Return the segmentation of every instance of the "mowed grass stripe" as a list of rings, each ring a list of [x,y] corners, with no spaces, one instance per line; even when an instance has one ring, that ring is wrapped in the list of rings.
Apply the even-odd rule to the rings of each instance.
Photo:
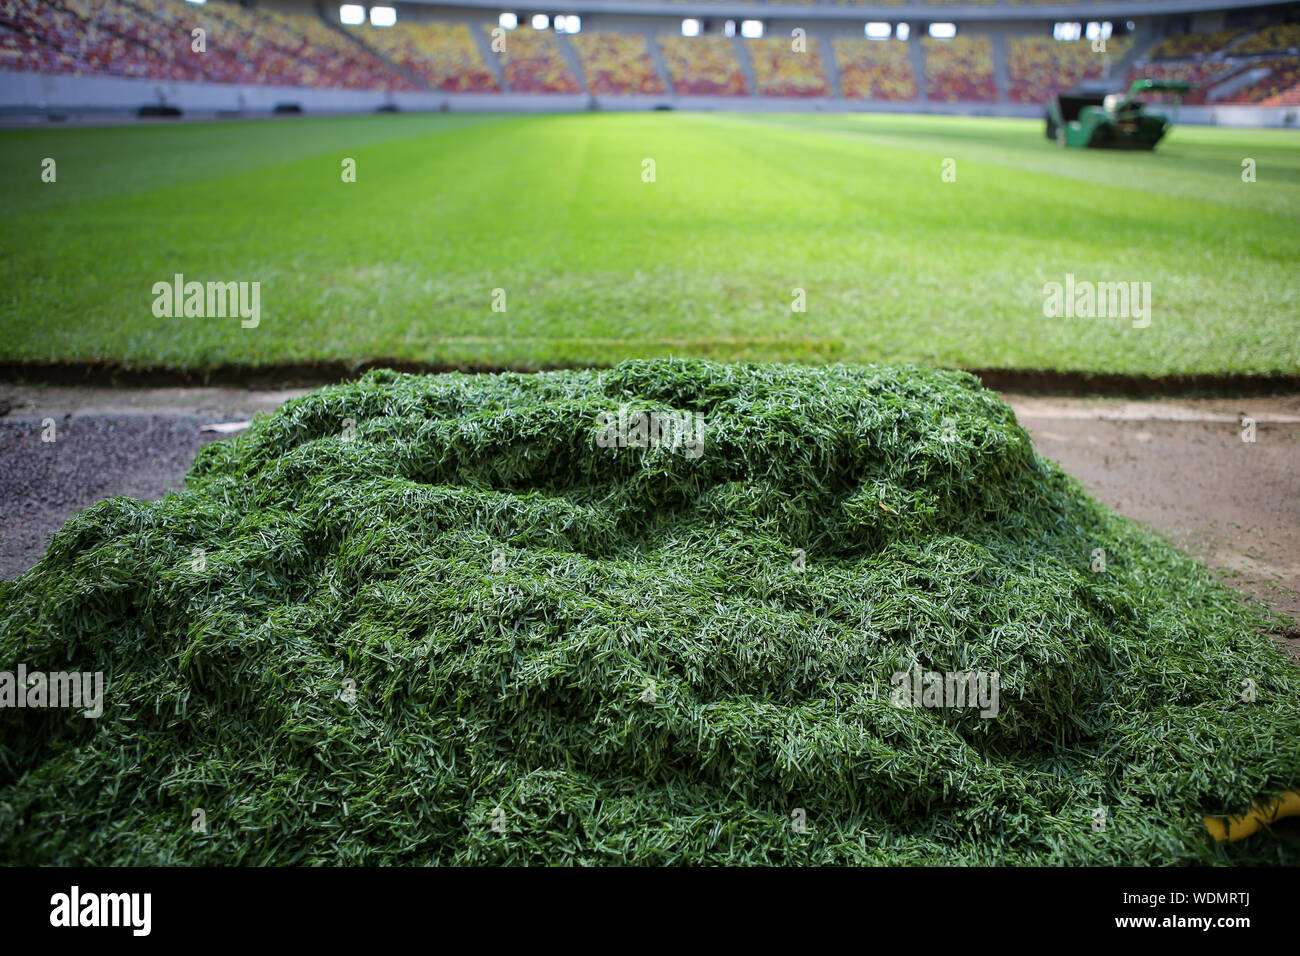
[[[214,179],[256,168],[269,168],[338,149],[454,131],[458,129],[509,120],[508,114],[410,114],[378,118],[370,116],[308,117],[285,120],[0,130],[0,207],[10,214]],[[59,189],[34,188],[31,173],[45,157],[58,160]]]
[[[1271,180],[1238,185],[1251,196],[1277,195],[1278,212],[1181,199],[1150,188],[1151,181],[1193,183],[1231,147],[1271,156],[1280,140],[1255,131],[1195,130],[1182,151],[1115,160],[1106,153],[1054,153],[1034,124],[935,117],[748,117],[656,114],[577,114],[492,118],[390,117],[185,127],[174,153],[156,128],[116,130],[104,143],[108,169],[145,165],[132,133],[145,135],[162,186],[34,209],[37,193],[66,187],[38,183],[36,160],[16,213],[0,226],[3,360],[92,361],[196,369],[217,365],[372,359],[531,368],[614,363],[624,358],[691,355],[728,360],[898,361],[985,368],[1033,368],[1138,374],[1297,374],[1300,355],[1293,263],[1300,251],[1290,207],[1296,187]],[[191,279],[261,281],[263,321],[254,331],[224,319],[155,319],[151,285],[179,271]],[[1150,281],[1154,305],[1151,327],[1134,330],[1127,319],[1048,319],[1042,315],[1042,285],[1068,273],[1089,281]],[[168,185],[166,169],[194,152],[201,136],[244,141],[251,169]],[[303,154],[281,156],[265,131],[312,132]],[[958,165],[957,183],[942,183],[937,155],[949,144]],[[59,143],[26,131],[23,148],[33,154]],[[357,159],[358,182],[340,182],[342,158]],[[1028,163],[1062,163],[1063,176],[1026,170]],[[793,289],[806,290],[807,312],[791,312]],[[642,160],[655,160],[656,182],[642,182]],[[507,312],[490,309],[496,288],[505,289]],[[1104,187],[1079,182],[1081,172],[1114,180]],[[1132,176],[1136,160],[1162,175]]]
[[[937,125],[934,117],[908,115],[811,113],[807,114],[731,114],[725,118],[739,124],[773,126],[793,131],[848,138],[879,145],[942,156],[959,155],[970,160],[1076,180],[1084,195],[1100,196],[1086,186],[1133,188],[1149,193],[1244,208],[1292,219],[1300,215],[1300,152],[1294,130],[1250,130],[1179,125],[1160,143],[1155,163],[1150,153],[1096,150],[1079,151],[1051,148],[1042,135],[1042,121],[977,117],[946,117]],[[1257,183],[1245,184],[1240,177],[1242,160],[1248,156],[1256,161]],[[1263,189],[1240,188],[1263,184]]]

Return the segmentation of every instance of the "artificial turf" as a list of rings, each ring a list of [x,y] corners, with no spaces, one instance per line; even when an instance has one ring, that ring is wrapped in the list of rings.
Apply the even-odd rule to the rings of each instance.
[[[730,360],[911,362],[951,367],[1150,374],[1300,375],[1300,316],[1294,264],[1300,257],[1300,154],[1296,132],[1177,127],[1154,154],[1061,150],[1044,140],[1039,121],[875,115],[657,114],[375,116],[137,127],[0,130],[0,362],[97,362],[180,369],[388,359],[445,367],[549,368],[614,364],[627,357],[691,356]],[[157,318],[152,287],[178,273],[188,280],[261,282],[262,317],[257,329],[221,318]],[[1153,314],[1147,329],[1122,318],[1045,318],[1043,286],[1069,274],[1085,282],[1150,282]],[[57,161],[57,182],[40,181],[45,157]],[[356,160],[356,183],[342,182],[343,159]],[[1242,160],[1256,163],[1256,182],[1242,182]],[[655,160],[655,182],[643,182],[643,159]],[[943,181],[944,159],[955,159],[956,182]],[[804,291],[807,311],[791,311],[796,288]],[[493,311],[494,289],[505,290],[505,311]]]
[[[0,863],[928,863],[1135,864],[1300,862],[1296,849],[1264,832],[1230,847],[1210,842],[1201,815],[1234,812],[1300,782],[1298,673],[1263,632],[1271,622],[1183,555],[1097,503],[1035,449],[1009,408],[965,373],[886,367],[733,366],[682,361],[625,363],[605,371],[409,377],[383,371],[291,401],[235,439],[203,448],[182,491],[154,504],[115,498],[73,516],[32,572],[0,586],[0,666],[106,673],[105,714],[96,720],[65,710],[0,708]],[[960,706],[898,706],[894,678],[914,670],[999,675],[996,714]],[[690,415],[690,428],[641,434],[637,414]]]

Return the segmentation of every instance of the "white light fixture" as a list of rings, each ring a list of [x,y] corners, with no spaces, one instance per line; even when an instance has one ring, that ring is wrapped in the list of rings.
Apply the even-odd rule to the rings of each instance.
[[[507,30],[515,30],[518,24],[518,19],[516,14],[512,13],[502,13],[499,17],[499,26]]]
[[[559,15],[554,18],[554,28],[557,33],[577,34],[581,32],[581,21],[579,17],[575,15]]]
[[[910,34],[910,26],[906,23],[898,23],[896,31],[896,36],[899,41],[908,41]]]
[[[370,22],[372,26],[379,27],[391,27],[395,25],[397,18],[396,8],[379,6],[370,8]]]
[[[937,39],[952,39],[956,34],[956,24],[949,22],[941,22],[939,23],[930,23],[928,32],[930,36]]]
[[[762,21],[756,20],[744,20],[741,24],[741,33],[742,37],[753,39],[762,38],[764,31]]]
[[[682,19],[681,32],[684,37],[694,37],[700,35],[700,21],[696,19]]]
[[[729,37],[734,37],[736,34],[736,20],[727,20],[724,24],[724,36]]]
[[[888,39],[891,35],[892,29],[889,23],[885,22],[868,22],[865,26],[865,35],[869,38],[877,40],[881,40]]]
[[[1062,22],[1054,24],[1053,37],[1059,41],[1068,42],[1078,41],[1082,34],[1082,24],[1075,22]]]
[[[340,6],[339,11],[339,18],[341,23],[345,25],[362,25],[365,21],[365,11],[362,6],[353,4],[345,4]]]
[[[531,19],[531,25],[533,30],[538,31],[543,31],[547,29],[549,24],[549,19],[547,15],[543,14],[534,14]]]

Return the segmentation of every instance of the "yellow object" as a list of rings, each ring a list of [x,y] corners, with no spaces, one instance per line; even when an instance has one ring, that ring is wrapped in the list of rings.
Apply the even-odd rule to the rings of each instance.
[[[1217,842],[1236,842],[1255,833],[1263,825],[1272,823],[1281,818],[1300,815],[1300,791],[1285,791],[1278,800],[1268,804],[1256,804],[1243,816],[1229,817],[1226,821],[1218,817],[1205,816],[1204,822],[1207,829]]]

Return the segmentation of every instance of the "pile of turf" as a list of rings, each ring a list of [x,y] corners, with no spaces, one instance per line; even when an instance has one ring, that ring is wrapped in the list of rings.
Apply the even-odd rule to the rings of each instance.
[[[0,666],[106,672],[106,713],[97,720],[57,710],[0,710],[0,861],[72,863],[839,863],[1296,862],[1296,850],[1265,834],[1225,849],[1207,840],[1201,814],[1236,810],[1300,781],[1298,673],[1258,630],[1268,623],[1185,557],[1100,506],[1035,450],[1007,407],[968,375],[906,368],[826,368],[635,361],[610,370],[527,375],[410,377],[384,372],[308,395],[199,455],[185,491],[157,503],[107,500],[67,522],[36,569],[0,590]],[[891,676],[919,665],[925,670],[998,673],[1000,711],[895,707]],[[705,415],[701,455],[663,444],[606,447],[601,423],[621,409]]]

